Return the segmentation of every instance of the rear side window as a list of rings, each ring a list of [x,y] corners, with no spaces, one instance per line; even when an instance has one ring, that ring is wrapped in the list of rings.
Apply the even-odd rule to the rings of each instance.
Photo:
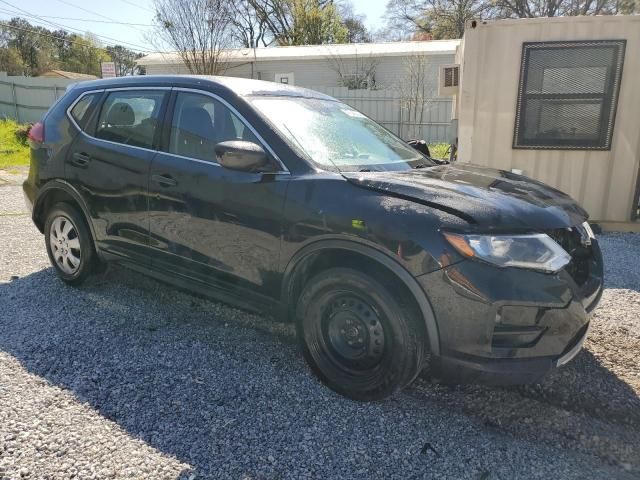
[[[85,95],[81,98],[77,102],[72,109],[70,113],[73,118],[79,127],[84,130],[93,109],[101,93],[94,93]]]
[[[217,143],[232,140],[242,140],[259,143],[257,138],[244,124],[226,105],[211,97],[199,94],[181,92],[177,94],[170,135],[169,152],[183,156],[213,162],[217,162],[214,148]]]
[[[154,135],[158,127],[160,111],[165,92],[145,90],[143,91],[120,91],[109,93],[102,106],[99,117],[95,134],[96,138],[138,147],[152,148]]]

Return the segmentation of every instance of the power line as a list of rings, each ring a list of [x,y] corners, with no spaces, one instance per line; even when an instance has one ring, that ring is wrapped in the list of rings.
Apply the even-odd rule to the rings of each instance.
[[[83,47],[87,48],[91,48],[99,50],[106,51],[106,49],[98,46],[92,45],[88,45],[80,41],[75,40],[71,40],[67,38],[54,35],[50,34],[47,34],[31,29],[19,27],[12,25],[6,24],[2,24],[0,27],[5,28],[31,33],[39,36],[51,38],[64,41],[73,44],[77,44]]]
[[[155,14],[152,10],[137,4],[128,0],[119,0],[122,1],[122,2],[140,9]]]
[[[102,36],[88,31],[89,35],[95,36],[99,40],[108,40],[110,44],[126,46],[144,53],[155,53],[155,51],[133,44],[110,37]],[[81,30],[54,24],[43,21],[31,19],[31,21],[35,26],[39,26],[45,28],[50,25],[58,28],[72,34],[83,37],[87,33]],[[0,27],[12,27],[7,23],[3,23]],[[63,37],[57,37],[55,38],[66,39]],[[45,25],[37,24],[39,23],[45,23]],[[97,46],[94,48],[102,48]]]
[[[95,16],[96,16],[109,20],[116,22],[118,22],[118,20],[111,17],[109,17],[99,13],[85,8],[74,4],[65,0],[57,0],[60,2],[69,6],[79,9]],[[144,31],[136,27],[131,27],[134,28],[144,33]]]
[[[54,22],[48,21],[37,15],[32,14],[4,0],[0,0],[0,2],[5,4],[23,13],[29,17],[38,19],[39,21],[52,26],[66,30],[75,31],[83,34],[83,31],[78,29]],[[118,44],[126,45],[148,53],[153,51],[149,50],[145,47],[135,44],[129,42],[125,42],[115,38],[96,34],[92,34],[97,37],[109,40],[115,42]],[[18,13],[16,12],[10,12],[13,13]]]
[[[83,18],[71,17],[63,17],[55,16],[41,15],[38,17],[42,18],[59,19],[73,21],[79,21],[96,23],[109,24],[123,25],[130,26],[155,27],[157,25],[149,24],[135,23],[123,22],[119,22],[103,20],[99,20]],[[19,12],[12,12],[8,10],[3,10],[4,12],[10,14],[16,14]]]

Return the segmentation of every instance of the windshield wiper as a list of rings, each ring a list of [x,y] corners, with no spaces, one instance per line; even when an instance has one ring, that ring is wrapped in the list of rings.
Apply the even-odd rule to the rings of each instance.
[[[416,165],[411,168],[416,169],[428,168],[440,165],[445,165],[451,163],[447,160],[441,159],[429,158],[434,164],[432,165],[428,164],[424,164]]]

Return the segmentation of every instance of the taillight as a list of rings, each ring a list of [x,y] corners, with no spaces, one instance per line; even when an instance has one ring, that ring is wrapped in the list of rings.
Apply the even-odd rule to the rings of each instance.
[[[43,122],[37,122],[31,127],[27,136],[28,140],[32,148],[37,148],[44,142],[45,138],[45,130]]]

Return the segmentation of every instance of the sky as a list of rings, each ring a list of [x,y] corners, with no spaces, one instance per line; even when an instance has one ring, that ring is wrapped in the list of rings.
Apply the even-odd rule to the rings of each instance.
[[[106,44],[120,43],[136,51],[153,51],[154,48],[147,39],[146,35],[152,30],[149,26],[152,22],[152,0],[0,0],[0,19],[5,20],[18,16],[25,18],[31,23],[43,26],[51,30],[62,28],[78,33],[90,32],[100,36],[99,40]],[[376,30],[382,27],[386,0],[352,0],[355,12],[366,16],[365,23],[370,30]],[[126,22],[135,25],[122,25],[108,22]]]

